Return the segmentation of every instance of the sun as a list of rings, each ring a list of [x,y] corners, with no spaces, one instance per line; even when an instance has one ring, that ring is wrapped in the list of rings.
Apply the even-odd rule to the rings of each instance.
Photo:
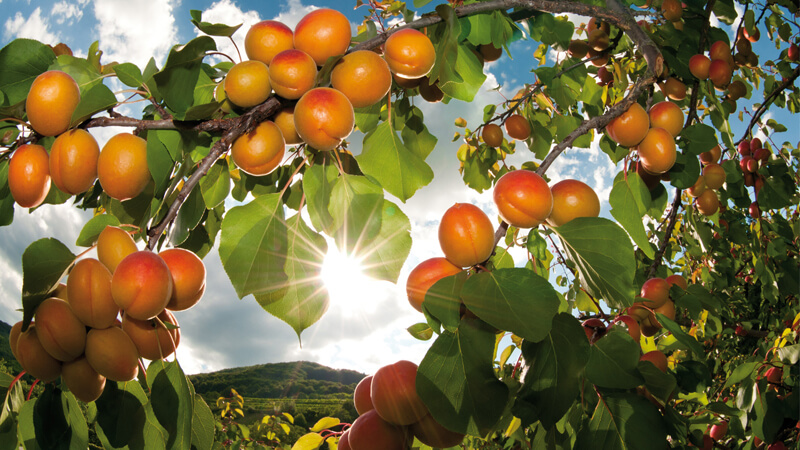
[[[362,263],[358,257],[340,252],[336,245],[330,245],[323,261],[320,276],[328,291],[331,307],[341,309],[345,315],[353,315],[374,309],[375,305],[375,295],[374,285],[376,281],[365,274]]]

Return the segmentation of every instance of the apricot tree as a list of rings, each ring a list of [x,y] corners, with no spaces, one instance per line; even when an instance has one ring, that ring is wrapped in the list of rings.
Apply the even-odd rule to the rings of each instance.
[[[229,440],[215,445],[213,415],[176,362],[163,359],[180,343],[174,311],[194,306],[206,286],[202,259],[215,245],[238,297],[250,296],[299,334],[325,314],[329,298],[318,276],[328,235],[342,251],[360,253],[375,278],[396,282],[411,247],[410,221],[387,195],[405,202],[435,177],[426,160],[438,143],[427,128],[418,101],[472,102],[487,80],[482,65],[509,53],[516,39],[536,42],[535,64],[524,87],[508,101],[483,106],[483,124],[455,123],[463,143],[456,154],[465,185],[480,192],[492,190],[501,218],[490,218],[475,205],[460,203],[443,212],[439,236],[443,256],[414,268],[408,283],[410,305],[425,314],[408,332],[432,345],[417,369],[403,362],[403,392],[414,398],[413,414],[394,420],[395,397],[382,397],[351,426],[328,419],[298,441],[293,448],[333,447],[360,449],[459,444],[462,448],[780,448],[798,444],[799,402],[795,367],[800,357],[798,143],[777,141],[787,127],[768,115],[786,118],[800,110],[797,5],[789,0],[585,1],[560,0],[416,1],[357,0],[365,18],[354,38],[343,14],[326,8],[312,12],[293,30],[270,20],[246,30],[246,61],[212,62],[216,36],[231,37],[240,27],[208,23],[194,10],[191,21],[204,34],[172,49],[164,64],[102,63],[97,44],[81,59],[66,48],[18,38],[0,51],[0,224],[11,224],[15,209],[66,203],[96,212],[77,238],[78,246],[97,247],[98,261],[76,255],[54,238],[33,242],[23,254],[22,320],[11,331],[12,349],[25,370],[46,385],[43,395],[23,402],[17,378],[0,378],[9,389],[0,416],[0,448],[87,448],[90,426],[105,448],[211,448],[245,444]],[[597,145],[619,169],[609,196],[611,219],[599,217],[598,196],[575,179],[550,186],[547,170],[565,151]],[[147,102],[140,117],[122,116],[108,77],[136,90],[134,96]],[[113,126],[131,129],[109,140],[98,154],[88,129]],[[380,370],[369,391],[373,397],[393,389]],[[364,135],[360,154],[347,151],[354,127]],[[366,406],[365,387],[358,385],[356,402]],[[51,309],[68,322],[46,319]]]

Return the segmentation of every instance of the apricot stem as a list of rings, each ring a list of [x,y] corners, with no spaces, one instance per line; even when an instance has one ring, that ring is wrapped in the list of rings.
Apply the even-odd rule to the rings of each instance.
[[[9,392],[10,393],[16,383],[27,373],[24,369],[23,371],[18,374],[12,381],[9,385],[7,396]]]
[[[41,380],[37,379],[36,379],[32,385],[27,395],[26,400],[27,401],[29,401],[32,395],[32,393],[35,387],[39,382]]]

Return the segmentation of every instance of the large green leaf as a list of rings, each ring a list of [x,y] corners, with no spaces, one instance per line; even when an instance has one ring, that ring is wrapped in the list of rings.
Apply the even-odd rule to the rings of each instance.
[[[230,193],[231,185],[231,178],[227,163],[221,159],[215,163],[209,170],[207,174],[199,181],[202,196],[207,208],[212,209],[223,203]]]
[[[240,298],[250,294],[262,294],[284,287],[288,279],[284,267],[287,255],[287,228],[284,218],[283,205],[278,194],[269,194],[258,197],[248,204],[230,209],[226,214],[222,223],[219,253],[222,264]]]
[[[147,370],[147,382],[150,389],[150,401],[155,417],[168,433],[167,448],[173,449],[190,450],[192,437],[192,423],[194,399],[190,389],[188,379],[176,361],[172,362],[158,360],[150,363]]]
[[[752,419],[752,427],[754,435],[758,437],[765,442],[773,442],[781,428],[783,421],[783,406],[777,397],[777,393],[773,391],[759,393],[754,405]]]
[[[15,202],[8,186],[8,159],[3,159],[0,163],[0,226],[5,226],[11,224],[13,221],[15,206]]]
[[[463,271],[457,274],[443,278],[435,282],[427,291],[423,303],[423,309],[431,316],[441,323],[444,327],[452,332],[456,332],[461,320],[461,307],[462,303],[461,298],[461,292],[468,276],[467,272]]]
[[[269,292],[255,295],[256,299],[265,310],[292,326],[299,337],[302,331],[320,319],[328,308],[329,298],[327,290],[320,277],[323,259],[328,250],[325,239],[306,225],[299,213],[286,221],[285,230],[287,234],[287,249],[285,271],[288,278],[284,284]]]
[[[22,301],[24,310],[23,317],[24,329],[27,329],[27,325],[30,321],[37,306],[65,275],[68,269],[76,257],[64,244],[53,238],[43,238],[34,242],[27,247],[22,256],[23,283],[22,292]]]
[[[591,349],[589,360],[586,369],[586,375],[589,381],[596,385],[604,388],[625,389],[632,389],[644,383],[644,379],[637,370],[640,356],[640,348],[638,343],[634,341],[626,331],[619,329],[613,329],[604,336],[595,342]]]
[[[645,386],[651,394],[665,403],[669,400],[677,387],[677,381],[672,374],[663,372],[652,364],[645,361],[640,361],[638,365],[638,370],[645,380]]]
[[[176,113],[182,114],[192,106],[194,91],[202,66],[202,60],[207,52],[216,50],[216,45],[212,37],[206,36],[200,36],[183,45],[172,47],[165,66],[153,76],[160,92],[164,95],[164,99],[168,107]]]
[[[147,135],[147,163],[149,171],[154,181],[155,185],[154,189],[158,197],[163,197],[170,184],[174,166],[175,166],[173,157],[160,138],[162,136],[170,136],[166,133],[150,132]]]
[[[97,84],[81,95],[80,101],[73,113],[70,122],[70,126],[76,126],[96,113],[102,111],[109,109],[117,104],[117,100],[114,94],[108,87],[103,84]]]
[[[660,313],[657,313],[657,319],[678,341],[686,346],[694,353],[696,357],[700,358],[704,357],[705,353],[702,344],[695,338],[684,331],[677,323]]]
[[[649,208],[650,202],[650,194],[639,175],[631,172],[618,174],[609,197],[609,202],[611,206],[611,214],[629,234],[632,239],[648,258],[654,258],[655,252],[653,246],[649,241],[642,219]]]
[[[553,326],[546,338],[537,343],[525,340],[522,346],[522,351],[527,369],[524,373],[523,385],[517,396],[512,410],[515,416],[523,420],[523,425],[531,424],[539,420],[545,428],[552,428],[570,408],[579,396],[584,367],[588,361],[590,347],[583,328],[575,318],[563,312],[553,318]]]
[[[433,172],[429,165],[419,155],[407,148],[394,129],[389,121],[384,121],[374,130],[365,136],[362,153],[356,157],[360,167],[366,175],[374,177],[380,181],[384,189],[404,202],[414,195],[418,189],[428,184],[433,178]]]
[[[312,224],[318,231],[322,231],[330,234],[333,231],[334,221],[328,209],[334,183],[337,178],[339,173],[334,165],[325,160],[322,164],[316,164],[305,170],[303,177],[303,190],[306,196],[309,216]]]
[[[124,382],[116,382],[108,380],[101,396],[95,403],[97,410],[95,428],[98,437],[106,449],[135,450],[151,450],[165,449],[168,437],[165,429],[161,426],[156,417],[146,394],[138,381]]]
[[[365,274],[377,279],[397,283],[402,268],[410,252],[412,241],[410,232],[411,226],[409,219],[398,206],[388,200],[384,200],[382,211],[381,229],[377,236],[371,241],[365,245],[359,246],[355,251],[355,255],[359,260]]]
[[[20,436],[26,448],[57,449],[64,449],[75,450],[88,448],[88,426],[79,405],[72,394],[63,392],[52,384],[48,384],[42,394],[35,400],[27,402],[20,413],[19,420]]]
[[[537,342],[547,337],[551,329],[553,317],[558,313],[559,303],[557,293],[548,281],[525,268],[513,268],[478,273],[470,277],[466,282],[461,292],[461,297],[468,309],[480,318],[498,329],[511,332],[525,339]]]
[[[484,435],[496,424],[504,410],[507,402],[508,387],[496,378],[493,367],[495,339],[494,331],[480,320],[464,318],[456,332],[444,331],[431,346],[419,366],[416,381],[417,390],[433,417],[446,428],[458,432],[479,436]]]
[[[0,49],[0,90],[5,94],[2,106],[15,105],[25,100],[35,78],[46,70],[55,61],[56,56],[50,47],[37,41],[28,39],[17,39]]]
[[[194,188],[182,204],[177,217],[171,228],[170,237],[172,244],[176,246],[181,244],[189,237],[189,233],[199,224],[206,210],[206,206],[199,188]]]
[[[486,80],[486,76],[483,71],[483,63],[474,52],[464,45],[458,45],[458,56],[455,69],[462,80],[461,82],[440,82],[439,87],[446,95],[466,102],[472,102]]]
[[[632,393],[608,393],[602,395],[587,427],[584,427],[578,435],[574,449],[579,450],[592,450],[596,449],[613,450],[655,450],[668,448],[666,427],[663,418],[656,407],[645,398]]]
[[[364,176],[343,174],[333,183],[328,206],[328,211],[333,219],[334,236],[338,247],[342,250],[351,253],[356,249],[363,247],[380,233],[382,218],[383,200],[383,190]]]
[[[560,236],[567,257],[574,263],[581,283],[595,298],[605,300],[609,305],[619,308],[632,305],[635,294],[633,282],[636,265],[632,245],[628,236],[622,228],[607,219],[586,217],[574,219],[566,224],[552,229]]]
[[[96,242],[99,235],[107,226],[119,226],[120,224],[119,220],[115,217],[107,214],[99,214],[91,219],[85,224],[80,233],[76,242],[76,245],[83,247],[91,247]]]
[[[214,442],[215,422],[213,413],[200,394],[194,394],[194,402],[192,424],[192,437],[191,444],[194,449],[201,450],[211,450],[213,446]]]

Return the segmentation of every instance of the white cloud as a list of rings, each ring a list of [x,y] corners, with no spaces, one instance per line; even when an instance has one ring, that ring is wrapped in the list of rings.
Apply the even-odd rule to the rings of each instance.
[[[274,20],[278,20],[293,29],[300,20],[308,13],[319,8],[315,6],[304,6],[301,0],[289,0],[281,12]]]
[[[100,42],[100,47],[105,53],[102,60],[106,63],[113,61],[131,62],[143,68],[151,57],[155,57],[156,62],[161,65],[171,47],[177,43],[177,29],[173,12],[176,1],[144,0],[134,2],[126,0],[97,0],[94,4],[94,13],[98,23],[96,31]]]
[[[53,16],[58,24],[63,24],[66,22],[70,25],[77,21],[80,21],[83,15],[83,6],[86,2],[75,4],[63,0],[53,5],[51,12],[51,16]]]
[[[4,39],[9,40],[16,38],[28,38],[37,40],[46,44],[54,45],[58,44],[59,37],[57,33],[52,33],[49,29],[49,23],[47,19],[42,17],[41,8],[37,7],[27,19],[23,16],[21,12],[17,12],[13,18],[8,18],[5,23],[4,28]]]

